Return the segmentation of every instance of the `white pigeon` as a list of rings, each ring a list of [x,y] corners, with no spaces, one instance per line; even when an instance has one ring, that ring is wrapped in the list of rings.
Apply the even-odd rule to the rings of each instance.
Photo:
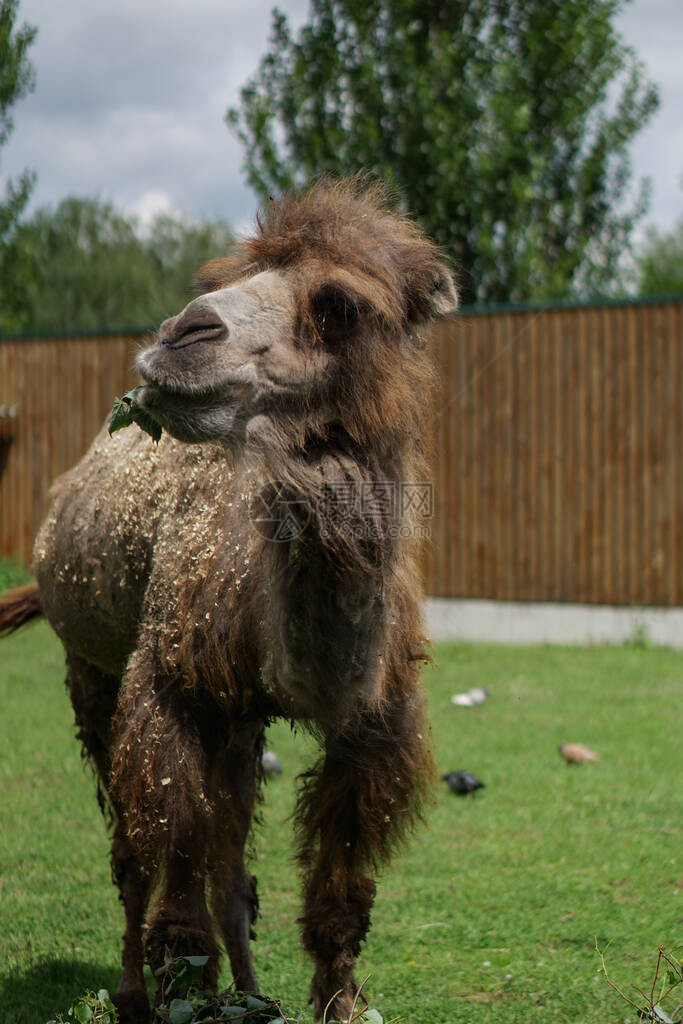
[[[451,702],[455,705],[463,707],[473,707],[484,703],[490,694],[489,688],[475,687],[468,691],[451,696]]]

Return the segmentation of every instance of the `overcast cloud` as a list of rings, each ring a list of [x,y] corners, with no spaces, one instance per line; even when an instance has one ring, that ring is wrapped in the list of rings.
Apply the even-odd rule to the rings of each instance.
[[[38,36],[29,53],[38,77],[35,93],[14,107],[16,129],[2,152],[1,180],[29,166],[39,175],[31,207],[56,202],[67,195],[98,196],[145,216],[163,208],[173,208],[197,216],[220,216],[240,226],[251,220],[257,200],[242,181],[242,150],[222,120],[228,106],[237,102],[240,87],[255,69],[267,44],[272,3],[256,0],[246,5],[233,0],[109,0],[21,0],[20,19],[38,27]],[[683,3],[679,0],[634,0],[618,21],[625,40],[634,47],[660,89],[661,107],[632,148],[635,174],[653,179],[652,202],[647,220],[668,229],[683,212]],[[305,19],[308,0],[285,0],[278,4],[296,27]]]

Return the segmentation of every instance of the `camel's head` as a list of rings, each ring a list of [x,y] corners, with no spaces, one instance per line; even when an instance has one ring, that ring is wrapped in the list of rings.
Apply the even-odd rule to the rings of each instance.
[[[168,432],[183,441],[221,440],[237,445],[284,436],[298,446],[338,428],[358,443],[373,443],[377,436],[410,429],[415,409],[424,410],[426,377],[424,347],[418,328],[429,320],[454,313],[457,303],[453,279],[438,250],[412,223],[388,210],[378,190],[362,190],[355,184],[318,185],[302,196],[272,205],[265,213],[256,237],[239,244],[232,258],[214,260],[200,272],[199,283],[206,291],[161,326],[156,343],[141,353],[136,364],[146,384],[138,401]]]

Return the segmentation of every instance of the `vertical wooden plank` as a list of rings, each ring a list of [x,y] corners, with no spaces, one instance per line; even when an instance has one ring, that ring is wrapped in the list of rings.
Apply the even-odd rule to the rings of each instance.
[[[451,597],[455,594],[455,566],[458,553],[457,548],[458,525],[460,514],[460,498],[454,442],[457,430],[457,401],[453,401],[457,393],[457,354],[456,350],[457,338],[452,328],[444,337],[448,384],[447,396],[448,406],[444,416],[443,432],[444,446],[447,456],[449,480],[447,511],[445,526],[447,537],[447,548],[444,566],[444,596]]]
[[[511,384],[512,394],[512,427],[511,434],[512,458],[514,462],[513,484],[511,493],[512,505],[510,510],[512,539],[510,553],[513,594],[519,599],[524,592],[525,586],[522,509],[523,501],[523,491],[525,476],[523,462],[523,445],[525,440],[522,436],[522,406],[521,381],[524,371],[524,357],[522,339],[518,338],[513,341],[515,330],[515,323],[512,316],[506,314],[504,318],[507,341],[512,342],[509,352],[511,356],[512,376]]]
[[[674,431],[677,373],[676,361],[677,357],[677,340],[675,334],[675,307],[671,304],[666,304],[663,309],[662,338],[662,468],[665,484],[662,502],[662,515],[666,528],[663,533],[662,544],[663,572],[663,603],[667,606],[674,606],[676,602],[676,576],[681,574],[683,568],[675,563],[675,542],[677,486],[676,459],[672,453],[677,449]]]
[[[9,483],[10,475],[9,471],[10,463],[14,456],[14,450],[17,441],[14,435],[14,423],[8,423],[3,429],[5,438],[0,447],[0,554],[8,553],[9,517],[10,496]],[[0,342],[0,405],[9,406],[13,405],[13,381],[10,377],[10,360],[11,342]]]
[[[439,592],[441,596],[447,597],[451,595],[450,567],[450,550],[453,544],[452,528],[452,519],[454,498],[453,491],[454,468],[449,443],[450,434],[449,421],[452,407],[450,403],[453,396],[453,383],[451,367],[451,353],[446,334],[441,331],[441,362],[445,384],[446,408],[439,421],[441,457],[440,534],[440,556],[439,563],[440,583]]]
[[[587,399],[588,375],[587,349],[589,324],[592,310],[576,310],[579,315],[573,318],[572,344],[575,352],[573,377],[575,438],[576,470],[574,537],[574,557],[575,561],[574,582],[574,600],[584,600],[588,589],[588,550],[587,539],[589,531],[589,511],[587,474],[587,461],[588,403]]]
[[[509,417],[507,411],[508,396],[506,392],[506,375],[507,353],[502,353],[502,335],[499,317],[493,316],[491,322],[493,349],[496,359],[492,371],[494,378],[493,400],[494,404],[494,435],[492,441],[495,454],[493,491],[494,497],[490,514],[492,518],[491,531],[492,557],[493,561],[492,596],[499,601],[505,595],[505,582],[504,567],[507,556],[505,548],[505,532],[503,522],[505,512],[506,486],[505,474],[508,457],[508,441],[507,437]]]
[[[439,383],[437,416],[435,422],[435,450],[437,471],[434,490],[434,512],[433,525],[434,533],[432,541],[434,552],[433,575],[435,596],[443,596],[443,585],[444,537],[443,522],[447,497],[447,467],[445,463],[443,445],[443,418],[448,413],[444,411],[448,398],[449,383],[444,363],[443,340],[438,328],[436,333],[437,341],[436,353],[437,357],[437,371]]]
[[[648,306],[644,304],[639,311],[642,327],[642,345],[640,354],[641,368],[640,380],[641,432],[640,436],[641,458],[641,471],[639,500],[642,529],[640,548],[640,577],[641,589],[635,601],[640,604],[646,604],[651,588],[652,524],[649,494],[651,486],[652,381],[652,344],[651,323]]]
[[[612,314],[611,319],[613,338],[613,351],[612,374],[615,385],[613,396],[616,426],[615,437],[615,460],[614,531],[612,539],[612,557],[614,568],[614,602],[618,603],[628,591],[629,583],[625,552],[628,550],[626,528],[627,478],[627,439],[631,412],[627,403],[627,366],[623,345],[624,333],[625,309],[610,309],[602,312]]]
[[[573,600],[573,523],[572,508],[576,485],[574,474],[574,465],[572,407],[573,399],[571,385],[573,370],[573,347],[567,327],[568,319],[565,311],[558,311],[558,316],[562,349],[562,366],[561,385],[558,397],[561,418],[560,422],[563,441],[563,457],[562,504],[560,512],[562,547],[562,581],[561,586],[562,600]]]
[[[670,443],[667,448],[667,472],[671,472],[672,490],[671,520],[672,524],[670,555],[671,553],[672,593],[671,603],[676,606],[683,605],[683,470],[680,459],[680,440],[683,435],[683,404],[680,399],[683,392],[683,304],[678,303],[670,309],[670,356],[668,368],[671,372],[672,384],[672,397],[669,420],[670,426]]]
[[[528,599],[533,599],[533,594],[542,592],[542,584],[538,575],[537,547],[541,532],[539,514],[538,485],[538,461],[539,457],[538,442],[538,343],[537,331],[539,316],[534,313],[522,328],[523,334],[519,341],[524,341],[527,357],[526,371],[524,380],[526,435],[525,462],[527,470],[526,475],[526,503],[527,513],[525,520],[527,563],[526,574],[527,578],[526,587]]]
[[[439,405],[436,423],[437,453],[437,478],[435,483],[434,496],[435,517],[434,522],[435,531],[434,544],[434,571],[435,595],[445,596],[448,588],[445,568],[447,564],[449,540],[446,527],[448,516],[449,492],[449,458],[445,437],[448,412],[447,405],[450,399],[450,384],[446,348],[442,332],[437,330],[438,375],[441,386],[439,390]]]
[[[28,399],[30,403],[27,474],[26,475],[28,487],[26,508],[27,514],[22,526],[22,548],[27,552],[32,550],[34,537],[39,523],[42,498],[43,480],[47,473],[44,456],[45,450],[42,427],[42,410],[45,404],[45,385],[43,351],[43,343],[39,342],[30,346],[28,352]]]
[[[662,320],[662,305],[653,305],[648,308],[650,371],[650,427],[648,435],[648,487],[646,497],[650,527],[648,562],[649,591],[647,595],[648,605],[663,605],[663,531],[665,527],[663,516],[664,500],[664,476],[662,472],[662,407],[663,397],[661,356],[662,342],[661,332]]]
[[[468,527],[469,538],[468,544],[471,572],[471,586],[476,597],[484,597],[479,552],[481,531],[480,514],[480,480],[479,476],[482,435],[482,419],[486,412],[481,399],[482,391],[482,379],[479,375],[484,359],[487,317],[481,317],[479,324],[479,333],[476,346],[471,346],[468,395],[470,412],[468,445],[469,465],[468,480],[470,519]]]
[[[539,328],[539,381],[537,402],[538,412],[539,447],[539,505],[538,509],[539,523],[539,571],[546,600],[553,601],[551,542],[552,538],[551,519],[551,448],[552,444],[550,406],[551,358],[550,333],[550,317],[547,311]]]
[[[587,599],[596,605],[600,599],[600,572],[604,549],[600,510],[602,502],[602,473],[604,462],[604,455],[602,450],[603,428],[602,410],[600,400],[600,370],[602,350],[602,342],[607,321],[604,315],[595,316],[589,343],[588,363],[590,379],[589,392],[589,428],[590,434],[589,447],[591,462],[588,472],[588,481],[590,490],[591,526],[589,545],[590,558],[588,572],[589,581]]]
[[[601,425],[599,403],[600,349],[603,330],[602,319],[593,315],[587,321],[586,382],[587,399],[586,412],[587,417],[586,432],[587,462],[586,469],[586,489],[587,511],[586,545],[587,555],[586,580],[586,600],[591,603],[596,603],[597,582],[600,560],[599,510],[601,467]]]
[[[556,310],[550,314],[550,331],[552,351],[551,408],[552,436],[552,475],[551,498],[552,522],[551,536],[552,540],[552,590],[555,600],[563,600],[563,547],[562,510],[564,506],[564,443],[561,407],[563,360],[563,340],[561,336],[560,317]]]
[[[25,342],[17,346],[17,395],[19,407],[19,418],[17,436],[18,455],[16,489],[17,501],[13,510],[14,516],[12,535],[13,550],[10,554],[27,556],[23,543],[23,526],[28,516],[28,492],[30,485],[28,473],[25,468],[29,465],[28,453],[30,426],[30,400],[27,390],[27,372],[26,363],[28,346]]]
[[[458,518],[459,527],[457,536],[458,552],[458,570],[456,592],[457,597],[476,596],[472,586],[470,571],[471,560],[470,555],[469,524],[471,513],[470,503],[469,468],[468,454],[472,432],[472,425],[470,413],[472,392],[469,386],[471,366],[471,350],[478,344],[480,318],[472,318],[461,338],[457,358],[459,384],[454,409],[458,418],[459,436],[457,468],[459,483],[460,504]]]
[[[616,345],[617,328],[614,315],[606,317],[601,315],[600,319],[604,326],[605,336],[605,370],[603,390],[603,399],[605,438],[605,453],[602,530],[605,540],[602,571],[601,603],[614,604],[615,600],[617,515],[617,494],[618,472],[617,474],[619,420],[618,397],[618,375]]]
[[[457,573],[459,557],[459,540],[462,511],[461,504],[461,490],[458,469],[458,448],[460,441],[460,435],[456,397],[461,384],[458,374],[458,347],[461,341],[460,323],[452,327],[449,333],[449,381],[447,419],[447,442],[452,483],[450,495],[449,526],[450,543],[448,556],[447,573],[448,581],[447,596],[452,597],[457,594]]]
[[[430,413],[427,426],[428,432],[427,443],[428,474],[434,489],[437,485],[437,475],[435,461],[435,443],[434,436],[436,421],[435,417],[438,407],[438,391],[439,383],[436,379],[430,397]],[[426,594],[433,594],[433,568],[434,562],[433,539],[433,529],[434,525],[433,520],[429,522],[430,537],[422,546],[420,556],[420,564],[423,586]],[[429,352],[433,367],[436,367],[436,351],[438,340],[435,329],[431,329],[429,335]],[[117,362],[120,354],[118,348],[114,354]],[[110,363],[112,370],[115,363]],[[120,397],[120,391],[115,391]]]

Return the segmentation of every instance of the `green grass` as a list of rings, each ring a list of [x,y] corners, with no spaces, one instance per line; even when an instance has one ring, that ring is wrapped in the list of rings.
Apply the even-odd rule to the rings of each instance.
[[[439,646],[435,667],[426,671],[439,771],[468,768],[485,781],[486,789],[474,799],[458,799],[441,784],[423,827],[381,878],[371,932],[358,965],[358,979],[371,974],[367,994],[386,1019],[401,1013],[410,1024],[541,1024],[602,1024],[636,1018],[600,974],[595,938],[606,952],[611,975],[626,987],[633,982],[649,988],[659,943],[672,948],[682,938],[681,792],[682,657],[667,650],[472,647]],[[1,642],[0,674],[0,1023],[42,1024],[85,989],[117,986],[122,913],[109,875],[107,838],[96,804],[91,774],[80,758],[64,686],[61,647],[47,627],[41,623]],[[284,763],[284,774],[267,784],[263,823],[255,842],[261,906],[255,954],[262,991],[281,999],[291,1011],[305,1006],[311,972],[295,928],[299,899],[290,824],[296,775],[314,755],[311,740],[278,723],[268,739]],[[600,751],[601,762],[568,769],[555,746],[562,740],[580,741]],[[450,694],[474,685],[489,685],[493,695],[483,707],[463,710],[450,704]]]
[[[18,560],[10,560],[0,558],[0,594],[9,589],[20,585],[24,583],[29,579],[29,575]]]

